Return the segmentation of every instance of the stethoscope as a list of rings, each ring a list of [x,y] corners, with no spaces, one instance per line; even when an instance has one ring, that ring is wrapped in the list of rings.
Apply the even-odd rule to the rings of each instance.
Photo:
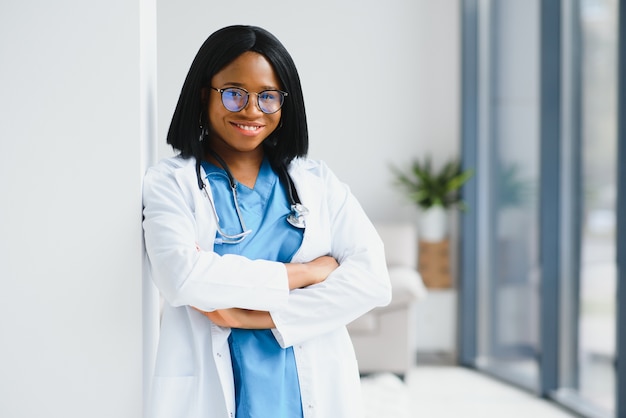
[[[252,231],[246,227],[238,202],[237,191],[237,183],[224,160],[214,151],[210,150],[209,152],[222,167],[226,173],[232,193],[235,210],[243,232],[233,235],[227,234],[221,229],[219,219],[216,208],[206,189],[206,184],[203,184],[203,190],[210,203],[215,216],[217,220],[217,230],[222,238],[216,241],[216,243],[229,244],[237,244],[243,241]],[[305,221],[305,217],[309,212],[307,208],[302,204],[294,184],[287,170],[286,166],[282,165],[278,170],[278,175],[280,180],[286,187],[291,210],[286,219],[289,224],[297,228],[304,229],[306,225]]]

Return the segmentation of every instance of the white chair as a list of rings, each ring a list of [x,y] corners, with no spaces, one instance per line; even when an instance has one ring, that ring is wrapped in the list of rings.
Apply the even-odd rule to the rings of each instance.
[[[392,301],[388,306],[375,309],[349,324],[348,328],[355,350],[361,375],[388,372],[404,377],[407,372],[416,363],[416,325],[415,304],[427,295],[427,291],[417,270],[418,241],[415,227],[409,223],[377,223],[376,227],[385,245],[385,251],[392,287]]]

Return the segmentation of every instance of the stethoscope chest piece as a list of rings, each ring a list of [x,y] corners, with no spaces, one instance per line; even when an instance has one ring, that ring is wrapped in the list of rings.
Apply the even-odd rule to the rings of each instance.
[[[300,203],[298,194],[285,165],[278,168],[278,174],[286,188],[291,210],[286,219],[288,223],[294,227],[304,229],[306,226],[305,218],[309,211],[305,206]],[[234,204],[242,229],[241,233],[233,235],[226,235],[220,228],[216,209],[205,188],[203,188],[207,197],[210,201],[218,223],[218,232],[223,238],[221,242],[227,244],[237,244],[244,240],[246,236],[253,231],[247,229],[242,216],[240,212],[237,195],[236,181],[232,175],[226,163],[218,154],[211,150],[211,154],[222,167],[228,177],[232,192]]]
[[[305,221],[305,217],[309,212],[306,207],[299,203],[291,204],[291,212],[286,218],[289,223],[294,227],[304,229],[306,225]]]

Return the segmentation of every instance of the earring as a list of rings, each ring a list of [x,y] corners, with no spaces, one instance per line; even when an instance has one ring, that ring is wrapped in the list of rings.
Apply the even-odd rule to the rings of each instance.
[[[207,129],[204,128],[202,121],[202,112],[199,117],[199,123],[200,133],[198,141],[201,142],[205,139],[204,138],[208,135]]]

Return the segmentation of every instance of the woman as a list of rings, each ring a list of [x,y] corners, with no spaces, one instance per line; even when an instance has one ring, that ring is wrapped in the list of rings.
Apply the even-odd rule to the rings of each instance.
[[[353,196],[323,163],[307,159],[308,133],[299,76],[290,55],[276,38],[259,27],[233,26],[216,31],[203,43],[187,75],[166,139],[181,154],[161,162],[147,171],[144,184],[144,221],[145,243],[152,277],[164,298],[160,338],[148,410],[149,417],[264,417],[279,418],[316,417],[351,418],[361,416],[360,383],[355,357],[345,325],[375,307],[389,303],[390,288],[381,239]]]

